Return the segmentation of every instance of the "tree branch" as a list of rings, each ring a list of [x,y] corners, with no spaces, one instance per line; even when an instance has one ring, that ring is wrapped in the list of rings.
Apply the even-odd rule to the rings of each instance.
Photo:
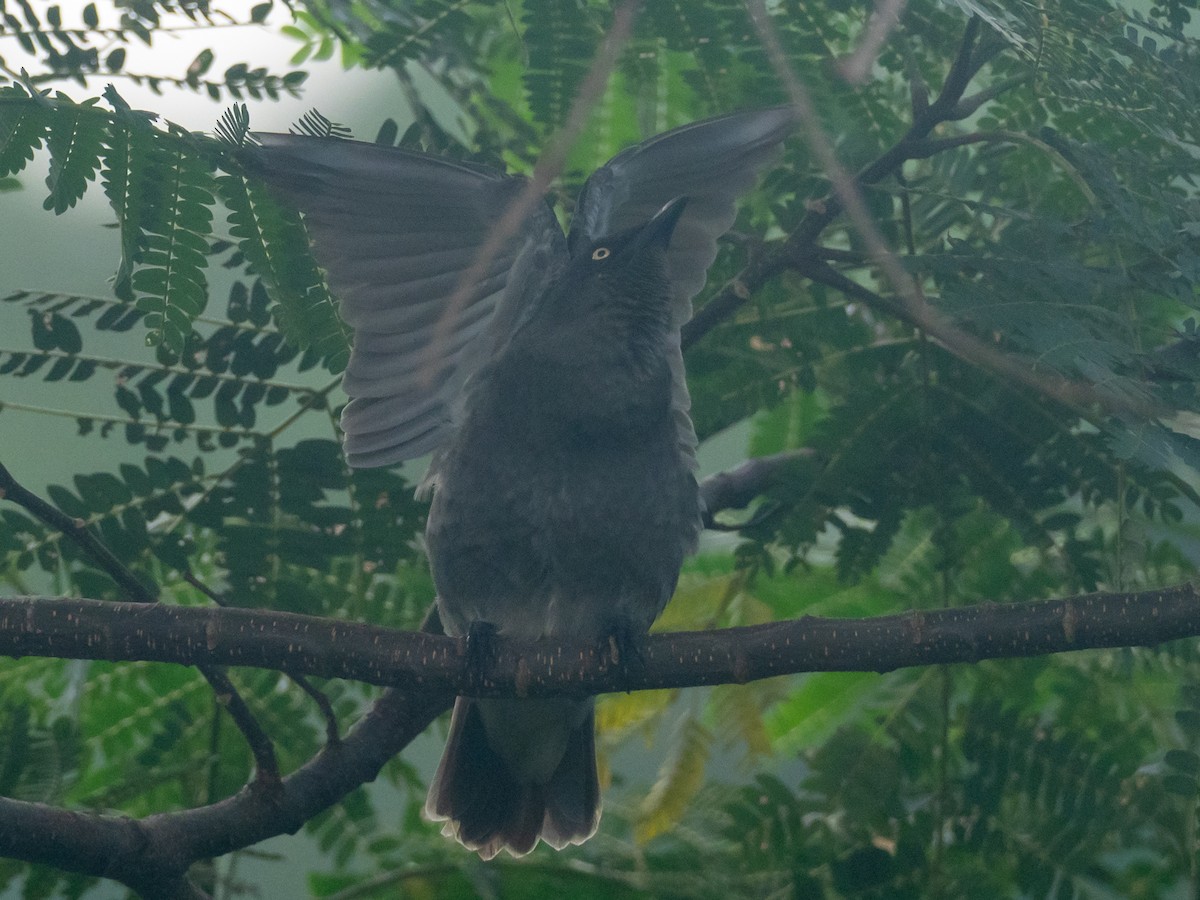
[[[0,798],[0,856],[55,866],[62,869],[117,880],[149,898],[194,898],[204,896],[183,877],[195,860],[221,855],[284,833],[295,833],[303,824],[359,786],[374,779],[385,763],[399,752],[453,701],[451,696],[430,691],[409,696],[390,690],[379,700],[342,742],[328,746],[270,791],[253,782],[234,796],[199,809],[152,815],[139,820],[59,809],[47,805]],[[105,608],[149,609],[132,604],[99,604]]]
[[[772,485],[793,477],[802,477],[804,468],[820,461],[818,453],[810,448],[801,448],[771,455],[749,459],[736,467],[707,477],[699,485],[704,508],[705,527],[716,528],[715,513],[726,509],[743,508]],[[737,528],[749,527],[744,523]]]
[[[886,247],[861,197],[861,189],[893,174],[906,160],[927,157],[937,150],[959,145],[953,139],[943,143],[928,141],[928,136],[940,124],[968,116],[984,103],[1028,80],[1023,76],[1006,79],[963,99],[968,86],[986,62],[1003,49],[1003,43],[980,44],[981,22],[976,16],[969,19],[957,52],[936,100],[928,104],[914,95],[914,122],[899,140],[851,178],[842,168],[824,135],[805,90],[789,69],[761,0],[747,0],[751,17],[805,128],[810,146],[833,186],[830,194],[809,204],[809,213],[776,251],[752,262],[705,304],[683,328],[682,345],[686,349],[727,318],[766,283],[787,269],[862,299],[862,293],[869,294],[874,305],[935,337],[947,350],[974,366],[980,366],[1077,410],[1093,404],[1147,418],[1162,412],[1148,397],[1120,397],[1092,385],[1038,372],[1029,360],[1004,352],[954,325],[925,300],[918,286]],[[821,233],[845,211],[868,246],[869,261],[880,267],[895,289],[895,298],[885,298],[859,286],[822,261],[827,252],[816,243]]]
[[[244,666],[398,687],[415,695],[548,696],[739,683],[787,674],[820,671],[889,671],[904,667],[1018,657],[1084,649],[1155,644],[1200,634],[1200,598],[1191,583],[1139,593],[1101,593],[1027,603],[984,603],[962,608],[911,612],[865,619],[830,619],[813,617],[717,631],[652,634],[643,643],[639,665],[613,666],[604,643],[570,641],[516,642],[498,635],[491,667],[480,682],[468,668],[463,639],[288,613],[234,608],[218,609],[104,602],[86,599],[28,597],[0,598],[0,651],[3,655]]]
[[[776,51],[770,55],[796,106],[800,120],[806,125],[806,135],[834,188],[823,198],[809,203],[809,212],[777,251],[748,266],[703,306],[683,328],[682,343],[685,349],[733,313],[764,284],[788,267],[793,259],[811,253],[819,235],[849,207],[860,232],[874,230],[864,204],[859,197],[862,187],[878,182],[892,173],[905,162],[937,126],[954,118],[956,107],[982,62],[971,60],[981,24],[975,17],[969,20],[955,58],[936,100],[918,107],[911,126],[893,145],[852,177],[845,173],[826,140],[806,92],[786,66],[786,59],[769,24],[769,18],[759,2],[748,7],[765,46]]]
[[[340,740],[340,731],[335,712],[328,697],[303,676],[294,673],[290,679],[313,700],[325,720],[326,740],[332,743]],[[189,570],[182,572],[183,580],[202,593],[218,606],[224,607],[228,604],[223,596],[210,588]]]
[[[1165,412],[1149,395],[1117,397],[1102,385],[1073,380],[1052,372],[1044,373],[1029,361],[987,342],[957,327],[938,314],[926,302],[914,307],[876,293],[841,273],[825,262],[810,257],[796,262],[796,271],[813,281],[833,288],[876,309],[889,313],[923,331],[956,357],[984,367],[1014,383],[1022,385],[1071,409],[1081,410],[1093,404],[1108,408],[1120,408],[1147,418]]]
[[[522,645],[498,638],[492,668],[481,684],[468,670],[460,640],[290,614],[233,608],[192,608],[74,599],[0,598],[0,652],[6,655],[244,665],[411,687],[386,693],[343,741],[326,746],[316,757],[269,789],[255,781],[234,796],[205,807],[131,820],[0,798],[0,855],[118,880],[148,897],[191,898],[202,896],[184,877],[189,864],[298,829],[304,822],[370,779],[450,704],[453,693],[474,684],[482,694],[535,696],[739,682],[802,671],[884,671],[907,666],[1025,656],[1102,647],[1146,645],[1200,634],[1200,600],[1192,584],[1134,594],[1095,594],[1050,601],[976,606],[854,620],[812,618],[711,632],[652,635],[646,640],[637,665],[612,666],[603,647],[563,643]]]
[[[732,683],[804,671],[886,671],[907,666],[1026,656],[1103,647],[1147,645],[1200,634],[1200,598],[1191,583],[1177,587],[1131,594],[1104,593],[1029,603],[995,604],[858,619],[805,619],[718,631],[653,635],[646,639],[636,665],[613,666],[604,647],[574,643],[519,644],[497,637],[491,670],[481,682],[465,665],[465,646],[458,639],[290,614],[233,608],[194,608],[75,599],[0,598],[0,652],[6,655],[244,665],[408,687],[386,693],[343,741],[330,744],[303,766],[271,787],[254,781],[234,796],[205,807],[132,820],[0,798],[0,855],[121,881],[145,896],[188,899],[203,896],[184,876],[193,861],[226,853],[296,829],[353,789],[370,780],[464,689],[487,695],[537,696]]]
[[[111,551],[88,530],[83,520],[70,517],[17,482],[5,466],[0,463],[0,499],[6,499],[24,508],[46,524],[60,531],[72,540],[110,576],[127,596],[136,602],[153,603],[158,599],[157,586],[139,579],[113,555]]]
[[[343,741],[330,744],[300,768],[271,787],[254,781],[234,796],[205,807],[132,820],[0,798],[0,855],[121,881],[145,896],[188,899],[203,896],[184,876],[191,863],[299,829],[304,822],[372,778],[470,684],[480,694],[534,696],[741,682],[802,671],[887,671],[906,666],[966,662],[1104,647],[1147,645],[1200,634],[1200,598],[1191,583],[1177,587],[1131,594],[1100,593],[1056,600],[966,607],[853,620],[813,618],[710,632],[660,634],[647,637],[636,665],[613,666],[604,647],[573,643],[518,644],[498,637],[491,670],[481,682],[467,669],[463,644],[457,639],[289,614],[232,608],[190,608],[76,599],[0,598],[0,652],[7,655],[245,665],[404,686],[411,690],[386,692]]]
[[[837,60],[835,66],[840,75],[851,84],[858,85],[865,83],[882,49],[891,33],[898,27],[906,0],[876,0],[875,9],[868,19],[867,25],[860,36],[858,45],[852,53]]]

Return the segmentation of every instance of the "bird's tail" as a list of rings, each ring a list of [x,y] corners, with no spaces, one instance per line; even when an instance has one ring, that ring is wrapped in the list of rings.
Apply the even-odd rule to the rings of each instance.
[[[425,805],[426,816],[435,821],[446,821],[443,832],[489,860],[504,848],[516,857],[530,852],[541,838],[556,849],[586,841],[595,832],[601,814],[594,741],[594,704],[592,700],[481,700],[459,697],[454,708],[449,736]]]

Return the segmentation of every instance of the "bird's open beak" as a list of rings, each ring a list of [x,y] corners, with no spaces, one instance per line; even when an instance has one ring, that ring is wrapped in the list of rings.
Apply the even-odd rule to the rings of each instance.
[[[643,226],[630,247],[633,254],[651,246],[658,246],[665,250],[668,246],[676,226],[688,202],[689,197],[678,197],[668,202]]]

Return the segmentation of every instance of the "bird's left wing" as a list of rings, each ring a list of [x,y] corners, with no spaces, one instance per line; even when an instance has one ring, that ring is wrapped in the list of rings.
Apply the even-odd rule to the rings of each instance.
[[[717,254],[716,240],[734,223],[737,199],[752,188],[760,171],[780,155],[782,140],[794,129],[797,119],[789,106],[732,113],[704,120],[660,134],[620,152],[588,178],[577,201],[568,241],[572,247],[649,221],[664,204],[681,196],[689,199],[668,248],[668,266],[676,301],[676,325],[690,317],[690,299],[703,288],[707,269]]]
[[[453,427],[453,408],[465,381],[489,356],[506,322],[496,320],[515,265],[544,272],[565,253],[564,237],[551,212],[540,202],[474,278],[470,276],[494,227],[527,182],[485,167],[362,142],[284,134],[255,134],[259,145],[247,149],[253,169],[283,201],[303,212],[314,255],[339,301],[339,314],[354,330],[354,345],[344,377],[345,392],[352,398],[341,416],[349,465],[360,467],[381,466],[422,455],[443,443]]]

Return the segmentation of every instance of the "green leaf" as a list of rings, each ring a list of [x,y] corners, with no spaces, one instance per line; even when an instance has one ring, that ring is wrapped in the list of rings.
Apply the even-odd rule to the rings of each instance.
[[[1164,790],[1170,794],[1189,799],[1195,799],[1200,792],[1200,786],[1193,775],[1174,773],[1163,777],[1162,781]]]
[[[651,789],[641,802],[635,832],[636,839],[643,844],[672,829],[678,822],[702,784],[712,741],[712,737],[702,725],[689,719],[683,725],[670,756],[665,760]]]
[[[64,95],[58,95],[59,102],[50,117],[50,127],[46,142],[50,155],[50,169],[46,181],[50,192],[43,206],[59,215],[74,206],[83,195],[89,182],[93,181],[100,166],[100,158],[107,132],[107,118],[94,107],[95,100],[81,106],[74,105]]]
[[[600,23],[592,19],[592,9],[574,0],[531,0],[523,5],[524,36],[530,60],[524,76],[529,105],[536,119],[544,126],[557,126],[564,122],[576,93],[586,71],[587,61],[593,57],[601,35]]]
[[[1193,776],[1200,774],[1200,756],[1192,751],[1173,749],[1166,752],[1164,760],[1167,765],[1182,774]]]
[[[181,353],[195,317],[202,313],[207,303],[208,285],[203,271],[207,265],[208,241],[212,226],[213,182],[207,163],[177,140],[170,151],[162,155],[160,207],[158,221],[142,223],[143,244],[130,282],[138,309],[146,315],[149,343],[162,345],[173,353]]]
[[[40,148],[48,133],[52,118],[50,108],[31,99],[21,103],[21,99],[29,96],[18,87],[2,87],[0,91],[0,176],[14,175],[22,171],[27,163],[33,159],[34,151]]]

